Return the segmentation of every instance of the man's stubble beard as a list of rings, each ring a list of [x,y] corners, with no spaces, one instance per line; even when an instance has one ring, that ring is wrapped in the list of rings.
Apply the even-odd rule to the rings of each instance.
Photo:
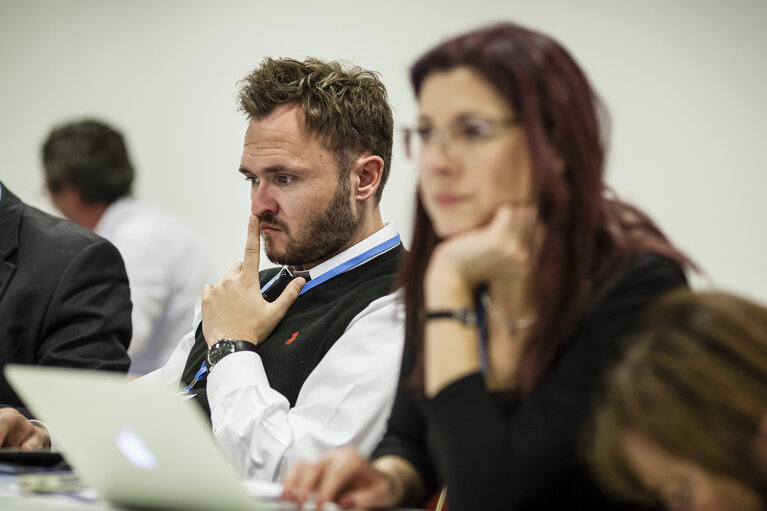
[[[261,220],[280,227],[288,238],[288,242],[283,252],[276,252],[271,245],[268,237],[264,237],[265,252],[269,260],[276,264],[296,266],[321,262],[333,256],[348,244],[358,232],[359,220],[350,202],[351,188],[348,179],[339,179],[333,196],[327,207],[307,222],[301,232],[297,232],[293,238],[286,225],[267,214]]]

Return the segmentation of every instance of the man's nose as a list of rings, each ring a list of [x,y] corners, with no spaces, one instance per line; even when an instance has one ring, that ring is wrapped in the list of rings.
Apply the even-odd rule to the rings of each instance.
[[[268,186],[261,185],[256,188],[255,186],[251,191],[251,213],[259,217],[266,213],[269,213],[273,215],[277,214],[279,208],[270,191]]]

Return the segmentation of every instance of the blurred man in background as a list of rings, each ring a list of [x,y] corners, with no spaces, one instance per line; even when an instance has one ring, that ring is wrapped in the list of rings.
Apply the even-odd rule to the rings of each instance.
[[[112,127],[94,120],[82,120],[61,125],[52,131],[43,145],[42,154],[46,184],[54,204],[67,218],[111,241],[122,254],[128,274],[133,305],[133,336],[128,352],[132,361],[128,375],[135,377],[145,374],[163,365],[178,341],[192,326],[192,313],[203,285],[212,281],[212,274],[199,246],[185,230],[171,217],[131,196],[135,174],[122,135]]]

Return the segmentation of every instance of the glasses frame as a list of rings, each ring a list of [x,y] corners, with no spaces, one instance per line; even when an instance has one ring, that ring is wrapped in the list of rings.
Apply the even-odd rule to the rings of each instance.
[[[521,122],[518,118],[512,117],[494,119],[474,116],[456,118],[443,128],[430,128],[406,126],[402,128],[402,134],[406,157],[412,161],[417,161],[424,148],[430,147],[436,141],[443,153],[448,157],[455,158],[450,149],[460,145],[476,145],[492,140],[505,129],[520,126]],[[467,134],[467,128],[471,127],[471,123],[475,123],[474,129],[479,124],[484,124],[485,133],[477,133],[473,138]],[[423,132],[429,128],[432,133],[432,139],[427,141]]]

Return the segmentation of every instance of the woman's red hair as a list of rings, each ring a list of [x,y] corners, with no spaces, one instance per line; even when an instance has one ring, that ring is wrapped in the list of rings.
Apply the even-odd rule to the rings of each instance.
[[[561,351],[580,318],[596,300],[607,276],[616,263],[630,254],[643,251],[659,253],[686,265],[690,264],[686,257],[672,245],[648,217],[636,208],[621,202],[610,195],[603,180],[605,153],[600,104],[582,71],[565,49],[549,37],[511,23],[503,23],[479,29],[446,41],[422,56],[411,68],[411,81],[417,98],[424,81],[430,74],[459,67],[471,68],[487,80],[509,103],[525,130],[538,187],[539,219],[545,224],[547,234],[538,265],[540,284],[537,324],[531,330],[523,352],[524,363],[520,365],[521,390],[528,393]],[[403,262],[398,278],[398,286],[405,288],[409,342],[416,342],[417,355],[413,381],[422,384],[422,325],[418,323],[419,312],[423,310],[423,277],[433,249],[439,241],[418,197],[411,250]]]

